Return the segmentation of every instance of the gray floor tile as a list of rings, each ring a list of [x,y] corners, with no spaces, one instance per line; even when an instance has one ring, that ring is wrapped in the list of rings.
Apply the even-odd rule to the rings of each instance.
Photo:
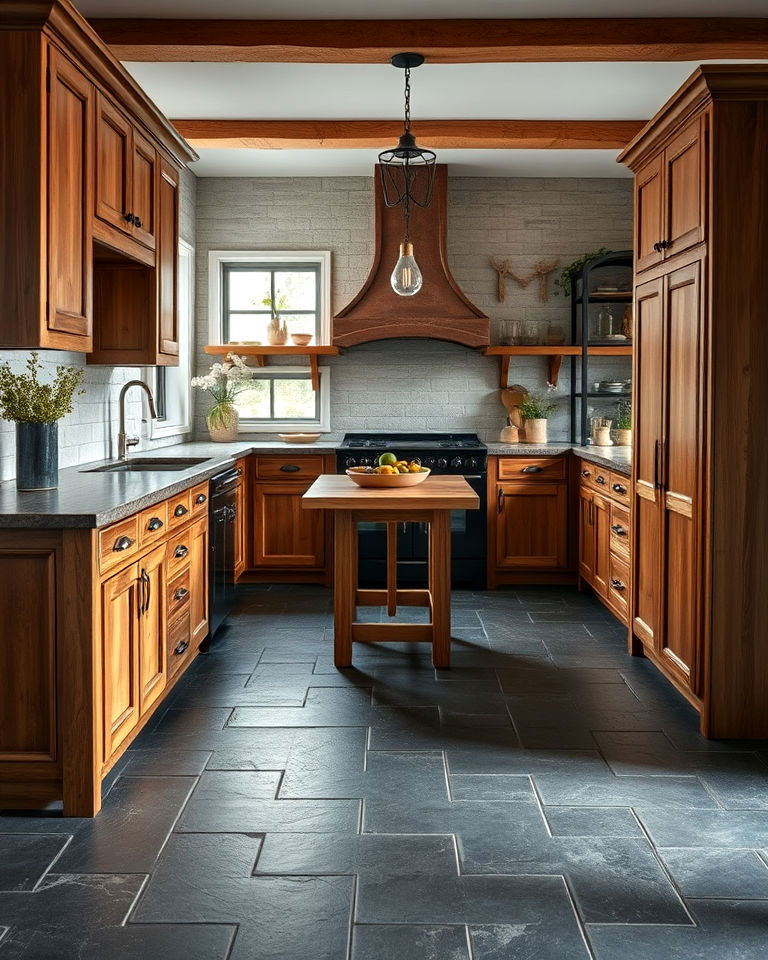
[[[490,800],[530,801],[535,803],[535,798],[532,785],[529,777],[524,775],[503,775],[451,775],[450,780],[452,799],[456,801],[473,800],[477,801]]]
[[[67,842],[68,837],[42,834],[0,834],[0,892],[27,891],[33,889],[55,862]]]
[[[352,960],[470,960],[466,928],[462,926],[356,924],[353,929],[352,950]]]
[[[768,899],[768,866],[753,850],[696,848],[660,848],[659,853],[684,897],[697,898],[746,900],[751,899]]]
[[[553,835],[565,837],[644,837],[642,829],[631,809],[622,807],[559,807],[550,805],[545,808],[544,814]]]
[[[135,777],[154,776],[196,776],[201,773],[212,756],[212,750],[193,750],[169,751],[158,749],[130,749],[125,756],[125,763],[121,771],[122,775]]]
[[[761,849],[768,846],[768,811],[729,811],[673,808],[666,810],[641,805],[635,808],[638,817],[658,847],[700,847],[717,848],[728,847]]]
[[[632,777],[628,776],[578,781],[559,774],[536,774],[534,780],[544,805],[569,806],[628,806],[659,807],[669,811],[694,808],[704,810],[717,807],[716,803],[695,777]]]
[[[588,960],[590,955],[580,930],[576,925],[566,922],[555,924],[545,921],[475,926],[469,927],[475,960],[547,960]]]

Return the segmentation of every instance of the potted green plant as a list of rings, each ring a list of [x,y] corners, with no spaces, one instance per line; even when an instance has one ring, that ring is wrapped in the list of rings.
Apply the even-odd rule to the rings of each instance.
[[[239,414],[233,404],[238,394],[248,386],[248,382],[251,378],[251,372],[247,367],[245,359],[233,353],[228,353],[225,362],[214,363],[207,374],[193,378],[190,382],[193,387],[206,390],[214,400],[213,404],[207,415],[208,428],[212,440],[218,442],[231,442],[237,440],[239,429]]]
[[[26,361],[26,372],[14,373],[7,362],[0,366],[0,414],[4,419],[16,422],[16,486],[21,491],[52,489],[58,486],[58,420],[72,411],[73,398],[86,392],[79,388],[84,376],[84,370],[58,364],[54,379],[49,383],[40,382],[39,375],[43,366],[37,352],[32,352]]]
[[[559,287],[562,292],[565,296],[571,296],[573,281],[576,277],[587,264],[611,252],[606,248],[600,248],[599,250],[585,254],[581,257],[575,260],[563,269],[559,277],[554,280],[555,286]]]
[[[548,419],[557,407],[557,401],[547,402],[547,398],[544,394],[529,393],[519,407],[525,431],[525,441],[532,443],[547,443],[547,429]]]
[[[632,407],[631,400],[627,399],[621,399],[617,405],[617,413],[615,421],[615,437],[617,445],[627,446],[631,446],[632,442]]]
[[[267,327],[266,337],[269,345],[286,345],[289,335],[287,326],[281,316],[281,312],[288,308],[288,299],[286,295],[277,291],[275,302],[270,295],[261,300],[263,305],[272,309],[272,318]]]

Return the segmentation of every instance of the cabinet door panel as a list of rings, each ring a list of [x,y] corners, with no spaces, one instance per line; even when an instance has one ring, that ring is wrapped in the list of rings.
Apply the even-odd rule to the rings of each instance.
[[[171,164],[163,160],[161,164],[158,189],[159,193],[157,233],[157,262],[158,326],[158,350],[160,354],[177,358],[179,351],[178,318],[178,227],[179,205],[179,177],[177,169]]]
[[[525,482],[513,482],[497,484],[497,505],[496,556],[497,566],[501,568],[554,569],[567,566],[567,500],[566,485],[561,483]]]
[[[698,463],[701,456],[700,389],[699,334],[699,264],[695,263],[671,274],[666,281],[667,365],[667,393],[664,459],[664,551],[666,591],[665,608],[666,621],[661,650],[688,682],[692,682],[695,664],[697,587],[698,583],[696,537]]]
[[[157,167],[157,152],[150,142],[134,130],[132,161],[132,190],[131,211],[136,219],[133,229],[134,237],[149,248],[154,249],[156,241],[155,234]]]
[[[91,292],[92,260],[93,108],[94,88],[69,60],[51,48],[49,72],[50,82],[48,128],[48,312],[47,323],[49,330],[83,338],[83,349],[89,349],[92,326],[92,296]]]
[[[610,574],[610,503],[596,493],[593,497],[593,519],[595,542],[594,563],[592,585],[596,592],[603,597],[607,597]]]
[[[96,133],[95,213],[97,217],[124,233],[130,234],[132,227],[126,216],[133,212],[131,207],[132,153],[132,126],[129,120],[100,93],[97,97]]]
[[[662,588],[661,523],[659,462],[662,433],[663,403],[663,375],[664,365],[662,280],[640,285],[636,292],[636,314],[634,344],[634,469],[635,473],[634,494],[635,507],[634,560],[632,576],[633,631],[645,644],[656,646],[659,627]]]
[[[140,702],[141,713],[143,716],[161,695],[166,683],[166,615],[165,592],[166,588],[165,545],[161,545],[139,561],[139,610],[140,632],[139,667]]]
[[[702,145],[701,122],[698,118],[682,131],[664,151],[666,212],[665,237],[668,243],[664,257],[676,254],[703,240],[704,230],[703,218],[704,214],[702,164]]]
[[[207,517],[192,525],[189,535],[190,549],[190,616],[192,644],[194,648],[199,645],[208,633],[208,555],[209,551],[208,530],[208,521]]]
[[[660,155],[650,161],[637,175],[635,185],[635,241],[636,271],[642,271],[662,261],[663,253],[654,249],[654,245],[663,239],[664,226],[663,219],[664,204],[663,199],[663,159]]]
[[[137,566],[133,564],[112,577],[102,585],[101,611],[102,631],[104,738],[104,762],[108,761],[121,744],[136,727],[139,719],[139,702],[138,657],[139,636]]]
[[[256,484],[254,488],[253,557],[255,566],[321,568],[324,563],[324,520],[322,511],[302,510],[301,497],[310,484],[274,484]]]
[[[595,550],[596,544],[592,514],[592,493],[586,486],[581,486],[579,492],[579,572],[582,578],[591,584],[593,580],[595,561]]]

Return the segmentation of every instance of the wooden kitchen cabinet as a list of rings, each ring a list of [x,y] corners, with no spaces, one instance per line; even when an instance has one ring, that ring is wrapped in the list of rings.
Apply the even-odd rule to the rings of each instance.
[[[88,354],[88,362],[131,365],[178,364],[177,305],[178,178],[182,167],[197,156],[115,59],[90,26],[70,4],[54,0],[49,4],[24,4],[23,24],[16,5],[0,5],[0,140],[14,147],[0,156],[0,188],[3,230],[9,255],[0,258],[0,282],[5,308],[0,321],[0,348],[71,350]]]
[[[588,584],[596,594],[623,622],[627,623],[627,600],[631,589],[627,566],[629,558],[628,545],[631,526],[626,502],[629,481],[621,475],[582,459],[579,465],[579,481],[578,502],[579,574],[580,582]],[[621,578],[616,574],[621,571]]]
[[[190,580],[190,634],[192,646],[197,647],[207,637],[209,616],[208,609],[208,560],[209,556],[208,521],[207,517],[190,525],[190,554],[189,558]]]
[[[138,564],[139,670],[139,688],[140,714],[144,716],[162,694],[166,680],[166,618],[165,599],[166,577],[166,545],[160,545],[142,558]]]
[[[573,577],[569,553],[568,493],[568,472],[566,459],[562,457],[490,457],[488,472],[488,569],[487,576],[489,588],[506,583],[530,583],[565,582]]]
[[[666,245],[661,260],[644,268],[636,279],[634,355],[635,377],[632,531],[630,548],[632,652],[645,654],[700,712],[702,734],[717,738],[768,738],[768,646],[765,642],[768,600],[764,582],[768,520],[759,492],[768,488],[768,436],[754,422],[768,402],[764,264],[768,258],[768,235],[765,230],[765,198],[768,193],[768,168],[756,159],[768,152],[768,68],[754,65],[702,65],[619,157],[634,171],[637,186],[661,157]]]
[[[235,492],[235,508],[236,512],[235,525],[235,556],[234,560],[235,580],[239,579],[248,566],[251,524],[250,504],[248,494],[249,488],[249,480],[248,457],[237,460],[235,466],[241,472],[240,481]]]
[[[138,725],[140,713],[139,664],[139,584],[137,564],[130,564],[107,580],[102,586],[101,597],[103,696],[103,749],[102,762],[107,763]]]

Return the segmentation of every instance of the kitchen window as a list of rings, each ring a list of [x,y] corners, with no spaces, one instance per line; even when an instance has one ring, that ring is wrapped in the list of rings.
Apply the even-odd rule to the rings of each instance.
[[[313,344],[328,344],[330,340],[330,251],[211,251],[209,255],[209,343],[231,344],[235,353],[238,345],[267,344],[267,327],[272,317],[271,304],[277,304],[290,334],[311,334]],[[320,385],[318,391],[313,390],[308,366],[292,365],[301,358],[297,356],[289,367],[273,357],[264,368],[254,368],[252,384],[240,393],[235,405],[240,413],[240,432],[274,432],[286,430],[330,430],[330,369],[320,366]]]

